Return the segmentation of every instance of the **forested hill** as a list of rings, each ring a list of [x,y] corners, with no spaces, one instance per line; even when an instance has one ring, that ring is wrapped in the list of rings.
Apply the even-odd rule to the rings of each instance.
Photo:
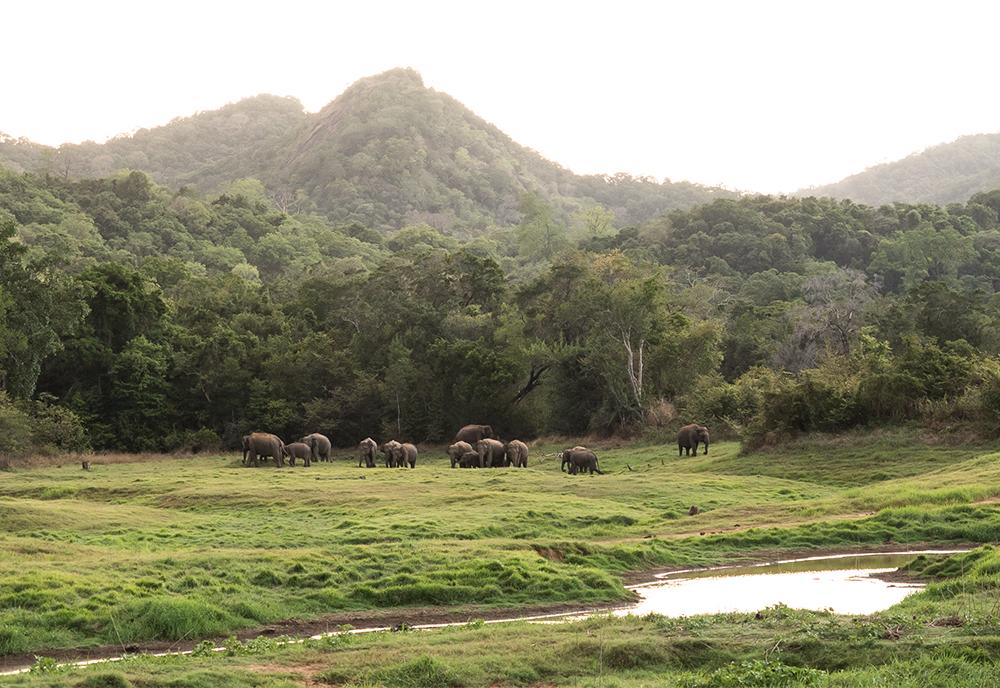
[[[418,73],[404,68],[359,80],[319,113],[307,114],[296,99],[263,95],[99,144],[64,145],[56,149],[0,136],[0,163],[14,170],[44,172],[69,178],[105,177],[123,169],[144,170],[159,182],[174,188],[187,186],[204,193],[215,193],[239,178],[259,178],[280,207],[298,212],[318,212],[335,222],[357,222],[381,231],[422,222],[455,234],[468,234],[495,226],[510,226],[520,222],[522,197],[530,192],[544,199],[564,221],[598,205],[613,211],[617,225],[638,224],[671,209],[688,207],[732,193],[688,183],[663,183],[626,176],[578,176],[520,145],[449,96],[425,87]]]
[[[243,180],[212,196],[157,185],[139,171],[83,180],[0,171],[0,457],[43,447],[154,450],[233,446],[250,429],[266,429],[291,439],[317,429],[349,446],[365,436],[444,442],[466,421],[488,421],[506,437],[669,430],[694,419],[752,442],[804,431],[835,431],[878,423],[923,422],[954,437],[966,432],[1000,434],[1000,191],[975,195],[967,204],[866,206],[834,199],[746,197],[672,211],[638,227],[616,227],[608,213],[592,212],[582,223],[566,225],[542,198],[528,195],[517,228],[463,241],[422,225],[382,234],[360,224],[331,224],[318,215],[282,212],[257,181]]]
[[[962,137],[953,142],[932,147],[901,160],[872,167],[833,184],[802,190],[798,195],[832,196],[838,198],[849,198],[858,202],[875,205],[897,202],[960,203],[977,193],[991,190],[1000,187],[1000,134],[982,134]]]

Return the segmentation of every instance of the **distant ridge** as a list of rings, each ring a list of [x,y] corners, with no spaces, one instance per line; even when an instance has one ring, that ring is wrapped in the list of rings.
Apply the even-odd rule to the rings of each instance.
[[[816,195],[850,199],[872,205],[880,205],[895,202],[924,202],[940,204],[966,201],[975,193],[987,191],[1000,187],[1000,133],[964,136],[952,142],[935,146],[895,162],[877,165],[835,183],[801,190],[796,195],[801,196]]]

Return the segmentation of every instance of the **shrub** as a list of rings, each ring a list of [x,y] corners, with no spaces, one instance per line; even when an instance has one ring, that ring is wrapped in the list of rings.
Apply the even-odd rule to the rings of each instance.
[[[30,450],[32,434],[30,417],[13,403],[5,392],[0,391],[0,455],[20,455]]]
[[[38,400],[24,403],[21,408],[31,416],[32,436],[32,445],[36,448],[46,448],[56,451],[82,452],[90,449],[87,431],[80,417],[70,409],[55,404],[55,398],[48,395],[41,395]]]
[[[603,663],[610,668],[621,670],[650,668],[664,663],[667,659],[666,653],[654,643],[647,641],[634,642],[626,641],[621,641],[604,646],[602,654]]]
[[[122,675],[118,673],[101,673],[88,677],[76,685],[76,688],[130,688],[132,684]]]
[[[413,660],[374,672],[371,677],[374,682],[397,688],[449,688],[462,683],[451,668],[439,660],[428,656],[422,656]]]
[[[127,641],[146,640],[179,640],[183,638],[195,638],[222,634],[239,625],[237,619],[225,611],[201,601],[181,598],[163,597],[154,597],[133,602],[127,605],[116,614],[123,639]]]
[[[793,667],[776,660],[758,659],[730,664],[712,672],[704,678],[691,681],[686,684],[684,688],[795,688],[816,685],[825,672],[808,668]]]
[[[218,451],[222,445],[222,439],[212,430],[204,427],[195,431],[187,430],[175,431],[167,435],[164,444],[167,451],[198,453],[209,451]]]

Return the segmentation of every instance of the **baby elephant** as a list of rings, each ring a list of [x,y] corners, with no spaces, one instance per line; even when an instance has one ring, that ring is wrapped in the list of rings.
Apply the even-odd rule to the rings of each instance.
[[[302,458],[304,467],[309,467],[311,464],[312,450],[308,444],[301,442],[296,442],[284,446],[284,454],[289,458],[289,465],[294,466],[296,458]]]
[[[528,455],[528,447],[524,442],[515,439],[506,444],[506,452],[507,462],[514,467],[527,467]]]
[[[407,443],[397,444],[393,448],[392,457],[396,467],[404,468],[408,465],[411,468],[415,468],[416,461],[418,453],[417,449],[413,444]]]
[[[599,468],[598,460],[594,452],[584,447],[578,446],[571,449],[565,450],[562,454],[562,460],[561,469],[565,470],[567,466],[570,474],[575,475],[579,472],[585,472],[589,470],[590,474],[604,474]]]
[[[448,447],[447,452],[451,463],[451,467],[454,468],[459,464],[462,457],[467,453],[474,452],[473,448],[469,443],[462,441],[458,441]]]
[[[469,450],[463,453],[458,460],[458,466],[462,468],[479,468],[479,456],[477,452]]]

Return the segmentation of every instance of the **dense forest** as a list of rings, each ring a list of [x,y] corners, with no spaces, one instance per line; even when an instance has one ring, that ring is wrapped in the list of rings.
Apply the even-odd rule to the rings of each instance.
[[[539,193],[521,193],[516,223],[464,241],[423,223],[392,230],[282,208],[262,182],[244,178],[213,194],[157,185],[144,172],[123,172],[101,179],[79,179],[0,170],[0,440],[6,453],[35,449],[193,450],[233,444],[249,429],[267,429],[288,438],[316,429],[349,446],[368,435],[440,442],[466,422],[491,422],[506,436],[665,431],[693,419],[761,443],[791,434],[886,423],[919,422],[943,432],[996,433],[1000,427],[1000,191],[975,195],[964,204],[868,206],[832,199],[755,197],[723,199],[625,226],[610,209],[597,204],[567,217]]]
[[[306,114],[298,100],[263,95],[102,143],[66,144],[55,149],[0,134],[0,163],[11,169],[72,178],[103,178],[123,169],[141,170],[169,188],[186,188],[217,195],[235,178],[261,179],[276,206],[287,212],[317,213],[334,223],[358,222],[373,229],[397,229],[408,224],[425,223],[453,235],[467,237],[519,222],[521,197],[526,192],[538,193],[562,221],[598,205],[610,210],[620,224],[636,224],[675,208],[684,208],[719,197],[733,197],[733,193],[689,183],[661,182],[622,174],[607,176],[578,176],[517,143],[447,95],[426,87],[415,70],[397,69],[358,81],[317,114]]]
[[[980,134],[961,137],[952,142],[931,147],[901,160],[872,167],[835,183],[804,190],[799,194],[853,199],[858,202],[877,205],[901,201],[945,204],[964,201],[977,193],[1000,187],[1000,134]]]

